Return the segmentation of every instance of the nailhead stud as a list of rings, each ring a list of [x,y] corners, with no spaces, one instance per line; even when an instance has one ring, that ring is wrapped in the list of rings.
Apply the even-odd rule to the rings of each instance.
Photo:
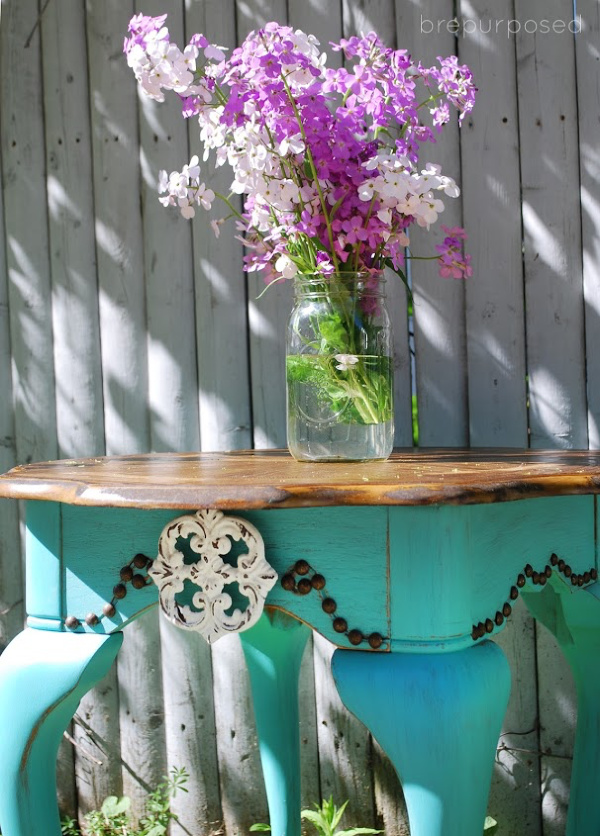
[[[121,599],[125,598],[127,594],[127,590],[124,584],[120,583],[113,588],[113,594],[116,599]]]
[[[347,628],[347,621],[340,617],[336,617],[333,622],[333,627],[336,632],[341,633],[346,632]]]
[[[147,556],[141,553],[139,553],[134,556],[133,562],[134,566],[139,569],[144,568],[148,565],[148,563],[152,562]]]
[[[298,581],[297,588],[298,592],[302,595],[305,595],[311,592],[312,588],[311,581],[307,578],[302,578]]]
[[[500,626],[504,623],[504,618],[503,614],[499,611],[498,611],[495,616],[494,622],[495,621],[496,626]]]
[[[295,580],[292,574],[286,572],[281,579],[281,586],[287,591],[291,591],[295,589]]]
[[[128,565],[121,568],[120,573],[120,577],[122,581],[126,582],[130,582],[133,578],[134,572],[131,566]]]
[[[324,588],[326,583],[324,575],[319,574],[314,574],[311,580],[312,587],[317,590],[320,590]]]
[[[526,582],[526,578],[523,574],[519,574],[517,580],[517,586],[520,588],[524,587]]]
[[[113,604],[108,601],[103,607],[103,613],[106,617],[111,618],[116,614],[116,610]]]
[[[95,613],[91,612],[89,612],[85,617],[85,621],[88,626],[93,626],[97,625],[99,621],[98,617]]]
[[[355,645],[359,645],[363,640],[363,635],[361,631],[357,629],[353,629],[348,633],[348,638],[351,644]]]
[[[491,633],[493,631],[494,627],[494,623],[489,617],[485,622],[485,630],[487,633]]]
[[[140,574],[135,574],[133,577],[131,582],[133,587],[138,590],[146,586],[146,580],[144,576]]]
[[[510,597],[512,600],[516,600],[518,598],[519,592],[516,586],[512,586],[510,592]]]
[[[65,618],[65,626],[69,629],[76,629],[80,624],[79,620],[73,615],[70,615]]]
[[[295,565],[294,570],[297,574],[302,575],[306,575],[310,570],[310,566],[306,560],[298,560]]]
[[[368,638],[368,642],[371,648],[378,649],[383,643],[383,637],[378,633],[371,633]]]
[[[329,614],[333,614],[337,609],[337,605],[335,601],[331,598],[325,598],[322,603],[322,607],[323,611]]]
[[[511,615],[512,611],[512,609],[511,605],[507,602],[503,605],[503,607],[502,611],[504,616],[507,618]]]

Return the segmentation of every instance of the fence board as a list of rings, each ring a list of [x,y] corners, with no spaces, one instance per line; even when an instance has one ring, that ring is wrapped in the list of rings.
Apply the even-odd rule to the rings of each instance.
[[[16,502],[6,502],[0,508],[0,529],[4,534],[4,540],[0,542],[0,654],[6,645],[21,629],[23,621],[23,604],[21,566],[18,558],[15,562],[15,556],[19,551],[19,526],[18,507]],[[16,463],[16,452],[11,367],[11,356],[4,216],[4,204],[0,194],[0,468],[3,473]]]
[[[463,282],[440,279],[435,262],[412,261],[416,363],[416,388],[419,422],[419,445],[424,446],[462,446],[467,443],[468,431],[466,379],[464,288]],[[424,0],[418,3],[412,1],[396,5],[396,28],[398,45],[409,51],[426,65],[436,63],[436,56],[454,54],[457,47],[454,36],[443,30],[436,37],[423,31],[422,19],[451,19],[454,15],[454,0]],[[444,173],[460,181],[460,159],[458,130],[453,122],[447,126],[438,144],[428,149],[428,158],[441,165]],[[416,229],[411,235],[411,252],[417,256],[435,255],[434,244],[438,237]],[[461,200],[445,198],[446,208],[439,220],[449,226],[462,225]]]
[[[330,663],[334,649],[333,644],[315,633],[314,638],[315,683],[320,763],[321,791],[323,799],[332,796],[338,805],[348,800],[346,820],[352,826],[370,827],[374,819],[374,798],[372,768],[372,740],[365,727],[345,709],[332,682]]]
[[[261,298],[257,298],[265,289],[263,277],[255,272],[248,275],[248,305],[250,336],[250,366],[252,386],[253,434],[254,448],[286,447],[285,424],[285,376],[284,371],[285,327],[292,305],[292,290],[291,283],[286,282],[270,288]],[[248,34],[271,20],[275,20],[283,24],[287,22],[287,0],[238,0],[237,5],[237,39],[240,44]]]
[[[594,383],[600,379],[600,159],[597,140],[597,132],[600,119],[600,86],[599,82],[600,54],[600,0],[580,0],[577,9],[585,23],[583,30],[575,39],[577,70],[577,87],[582,226],[583,278],[585,305],[585,322],[589,444],[592,449],[600,449],[600,390]]]
[[[470,442],[474,446],[527,446],[526,369],[521,238],[520,189],[515,40],[498,33],[484,34],[489,21],[513,19],[513,1],[465,0],[461,4],[462,22],[468,21],[459,43],[459,56],[473,71],[479,91],[476,109],[466,118],[461,133],[461,151],[464,223],[469,235],[467,251],[471,252],[474,275],[466,284],[466,307]],[[533,621],[524,606],[517,606],[497,642],[507,654],[515,684],[503,724],[502,747],[538,751],[535,634]],[[488,809],[499,822],[498,836],[515,834],[539,836],[541,827],[538,755],[506,748],[498,752]]]
[[[148,406],[150,413],[150,447],[154,450],[191,450],[199,448],[198,402],[195,395],[197,379],[191,227],[175,212],[167,212],[159,203],[156,189],[159,169],[178,170],[189,160],[187,129],[180,115],[180,105],[176,96],[168,96],[162,105],[140,96],[140,151],[142,182],[142,211],[148,347]],[[147,789],[156,786],[167,772],[165,713],[161,659],[161,629],[155,609],[128,628],[118,663],[121,741],[124,791],[133,798],[135,811],[138,815],[143,806]],[[181,44],[184,38],[183,4],[170,10],[167,23],[173,40]],[[159,16],[164,10],[160,2],[150,0],[136,6],[136,11]],[[169,648],[185,669],[185,647],[174,636]],[[173,692],[167,686],[167,699]]]
[[[107,455],[148,450],[148,431],[145,398],[138,395],[147,389],[142,235],[139,198],[140,188],[137,146],[136,92],[124,61],[120,59],[123,33],[133,12],[133,4],[111,1],[107,3],[87,3],[86,25],[89,65],[89,89],[94,190],[94,212],[97,254],[103,394]],[[88,693],[81,702],[75,719],[74,736],[79,745],[75,757],[79,808],[82,813],[95,808],[99,799],[122,791],[117,670],[113,668],[98,686]]]
[[[3,190],[5,207],[6,253],[10,317],[17,458],[19,462],[53,459],[57,456],[54,364],[53,357],[48,230],[45,149],[42,94],[43,90],[39,27],[34,30],[38,14],[37,0],[24,0],[4,6],[0,38],[0,77],[3,81],[0,102]]]
[[[216,239],[204,212],[200,209],[193,228],[197,343],[201,441],[203,450],[247,449],[252,446],[252,426],[249,373],[246,275],[242,271],[242,250],[235,237],[237,233],[232,218],[221,229],[220,237]],[[205,34],[209,41],[233,50],[236,45],[235,0],[210,0],[204,3],[187,3],[186,32],[188,39],[195,31]],[[215,192],[227,195],[231,181],[229,166],[216,167],[214,152],[209,161],[202,164],[203,177]],[[192,119],[189,125],[191,153],[197,152],[202,161],[202,152],[197,122]],[[210,217],[228,216],[229,210],[217,198]]]
[[[52,292],[52,318],[54,353],[58,452],[62,456],[92,455],[104,452],[104,433],[102,403],[96,264],[93,218],[93,193],[91,187],[91,153],[85,12],[81,4],[70,1],[48,6],[41,20],[47,189],[49,217],[49,239]],[[58,761],[68,776],[68,786],[73,780],[73,753],[63,748],[63,757]]]
[[[522,31],[517,36],[518,93],[523,205],[525,288],[531,443],[533,447],[586,447],[588,443],[582,289],[581,228],[574,39],[569,32],[534,35]],[[571,755],[573,742],[567,718],[574,710],[575,698],[570,671],[547,631],[540,628],[538,632],[537,667],[541,751],[554,753],[558,742],[563,754]],[[526,16],[536,20],[570,20],[573,6],[564,0],[534,0],[527,4]],[[554,817],[559,809],[558,796],[552,801],[554,782],[545,780],[542,788],[544,833],[553,832],[546,812],[555,807]],[[542,774],[552,768],[542,758]],[[522,3],[516,3],[516,11],[525,11]]]
[[[58,443],[60,456],[94,455],[104,452],[104,435],[101,381],[98,306],[93,210],[88,84],[84,7],[76,0],[66,0],[59,4],[49,4],[42,18],[46,150],[52,290],[52,313],[56,375],[56,398]]]

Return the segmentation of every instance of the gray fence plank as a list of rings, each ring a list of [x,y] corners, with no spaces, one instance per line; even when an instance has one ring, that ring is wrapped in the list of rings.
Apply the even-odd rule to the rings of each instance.
[[[587,425],[581,247],[581,228],[574,39],[568,31],[535,35],[522,31],[517,35],[518,89],[523,204],[525,284],[531,447],[587,447]],[[575,697],[570,672],[546,629],[538,628],[537,668],[541,750],[550,754],[559,746],[562,755],[572,755],[572,736],[565,716],[574,711]],[[534,0],[526,5],[516,3],[516,12],[534,20],[567,21],[572,18],[572,4],[563,0]],[[552,802],[556,782],[545,780],[543,786],[544,834],[552,833],[560,819],[558,794]],[[542,759],[543,775],[551,766]],[[546,811],[553,808],[552,825]]]
[[[582,0],[578,5],[578,11],[585,25],[575,39],[577,70],[577,87],[582,226],[583,276],[585,307],[585,322],[589,444],[592,449],[600,449],[600,387],[596,384],[600,379],[600,171],[598,152],[597,133],[600,116],[600,87],[598,83],[600,30],[600,0]]]
[[[286,447],[285,418],[285,327],[292,305],[292,283],[285,282],[272,287],[258,300],[258,296],[266,289],[261,273],[254,272],[248,275],[248,302],[250,337],[250,355],[251,367],[254,448]],[[251,32],[273,19],[284,25],[287,21],[287,0],[245,0],[237,3],[237,35],[239,44]]]
[[[419,416],[419,445],[424,446],[460,446],[467,444],[468,434],[465,339],[464,282],[440,278],[436,262],[412,261],[416,363],[416,388]],[[422,24],[422,20],[451,19],[454,15],[454,0],[425,0],[419,3],[396,3],[396,28],[398,44],[412,53],[414,58],[432,66],[436,61],[436,57],[455,54],[456,39],[444,29],[434,36]],[[441,165],[443,173],[460,181],[460,159],[458,130],[454,119],[445,129],[443,135],[435,146],[430,147],[421,162],[431,161]],[[411,252],[417,256],[435,255],[435,244],[443,240],[443,232],[432,234],[416,229],[411,234]],[[445,209],[439,221],[449,226],[462,225],[460,199],[445,198]]]
[[[42,18],[42,48],[44,71],[44,100],[52,291],[52,314],[56,376],[56,399],[59,452],[63,456],[93,455],[104,452],[104,435],[101,382],[98,298],[95,250],[88,84],[84,7],[76,0],[65,0],[59,4],[49,4]]]
[[[242,247],[236,239],[237,232],[232,218],[223,225],[218,240],[210,227],[209,219],[228,216],[230,210],[217,198],[209,214],[199,208],[193,227],[197,343],[201,441],[203,450],[247,449],[252,446],[251,410],[248,353],[247,292],[246,278],[242,268]],[[202,3],[189,3],[186,18],[186,33],[188,38],[195,32],[203,33],[210,42],[226,47],[231,52],[236,46],[235,0],[212,0]],[[203,151],[199,137],[198,122],[194,119],[189,119],[190,153],[198,153],[201,161],[202,179],[216,192],[227,195],[232,178],[228,165],[216,168],[214,151],[208,161],[202,162]]]
[[[19,520],[17,502],[4,502],[0,508],[0,530],[3,534],[0,544],[0,653],[11,639],[21,630],[23,622],[23,604],[21,564],[19,558]],[[6,471],[16,463],[16,448],[13,401],[7,271],[3,199],[0,193],[0,472]]]
[[[146,288],[146,316],[148,360],[148,407],[150,415],[150,447],[154,450],[191,450],[199,448],[199,424],[196,385],[197,380],[192,245],[191,229],[177,211],[169,212],[158,201],[157,186],[159,169],[178,170],[189,161],[187,127],[181,117],[180,102],[172,95],[160,104],[140,95],[140,153],[142,184],[142,210]],[[136,814],[142,810],[148,788],[153,788],[167,772],[165,711],[173,696],[172,689],[167,687],[164,700],[159,615],[155,609],[128,628],[118,662],[121,742],[124,790],[133,798]],[[172,39],[181,45],[185,36],[182,4],[169,11],[167,23]],[[174,637],[168,648],[185,668],[185,649],[179,637]],[[159,15],[165,11],[159,1],[151,0],[136,9],[150,15]]]
[[[466,282],[466,296],[470,442],[474,446],[528,446],[522,252],[515,41],[504,33],[483,34],[491,21],[513,19],[513,0],[462,2],[463,35],[459,42],[459,56],[473,71],[479,91],[476,107],[466,120],[461,132],[461,149],[464,223],[469,235],[467,251],[471,252],[474,276]],[[541,829],[539,774],[539,757],[520,750],[538,750],[535,639],[533,621],[523,606],[517,606],[498,641],[510,662],[514,685],[504,722],[489,803],[489,812],[499,821],[498,836],[525,835],[539,836]]]
[[[70,0],[60,4],[50,4],[42,17],[41,26],[44,85],[45,137],[50,259],[52,286],[52,321],[54,353],[58,451],[61,456],[93,455],[104,453],[104,434],[101,379],[97,284],[93,213],[92,165],[85,23],[85,11],[81,4]],[[63,747],[63,756],[59,760],[59,767],[66,771],[70,786],[73,752]]]
[[[268,821],[266,797],[260,764],[248,674],[243,663],[243,655],[238,636],[226,636],[219,640],[213,652],[214,663],[213,668],[218,755],[223,819],[226,833],[235,835],[248,833],[250,824]]]
[[[125,61],[120,57],[122,35],[133,12],[133,4],[112,1],[108,3],[89,2],[87,6],[86,23],[88,53],[90,113],[92,132],[93,187],[97,258],[103,394],[107,454],[117,454],[148,450],[148,433],[146,403],[147,378],[145,336],[145,311],[142,236],[139,195],[140,187],[137,145],[136,93]],[[75,719],[74,736],[79,746],[75,754],[79,808],[82,813],[96,808],[107,795],[120,793],[122,789],[117,671],[115,667],[81,702]]]
[[[56,437],[55,395],[48,232],[48,217],[46,197],[46,169],[42,95],[43,91],[39,28],[34,29],[38,15],[38,3],[34,0],[4,5],[0,39],[0,76],[2,88],[0,98],[3,189],[5,207],[6,253],[11,332],[17,460],[21,462],[56,458]]]

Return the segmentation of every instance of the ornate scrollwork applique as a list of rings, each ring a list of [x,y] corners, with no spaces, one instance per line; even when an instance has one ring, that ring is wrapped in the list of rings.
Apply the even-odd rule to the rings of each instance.
[[[170,621],[179,627],[199,631],[210,644],[226,634],[246,630],[256,623],[262,613],[266,596],[277,581],[277,574],[265,559],[263,539],[257,529],[245,520],[214,510],[201,510],[196,513],[179,517],[165,526],[159,539],[158,554],[148,573],[159,589],[160,605]],[[249,601],[245,609],[234,607],[233,600],[226,587],[237,583],[238,592]],[[248,551],[237,556],[237,566],[223,560],[232,550],[233,543],[242,543]],[[189,583],[186,591],[186,581],[199,589],[192,594],[190,603],[184,602],[185,595],[189,596]]]

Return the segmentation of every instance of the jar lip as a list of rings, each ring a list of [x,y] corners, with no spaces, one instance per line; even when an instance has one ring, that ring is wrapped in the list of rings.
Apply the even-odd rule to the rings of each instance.
[[[296,274],[293,280],[296,290],[327,292],[345,288],[357,288],[366,292],[375,292],[383,290],[387,280],[383,271],[371,272],[341,273],[325,275],[319,274]]]
[[[294,277],[294,282],[312,282],[327,283],[333,280],[352,281],[364,281],[370,279],[375,279],[378,281],[386,281],[384,270],[365,270],[363,271],[353,271],[337,273],[324,274],[316,272],[308,274],[306,273],[297,273]]]

